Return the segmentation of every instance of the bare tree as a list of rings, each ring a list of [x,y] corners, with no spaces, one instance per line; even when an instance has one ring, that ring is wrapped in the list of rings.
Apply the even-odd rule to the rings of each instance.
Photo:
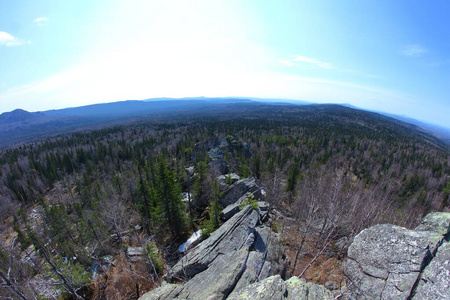
[[[114,234],[118,241],[121,247],[121,250],[124,255],[125,256],[130,273],[135,285],[136,299],[139,298],[140,294],[139,284],[137,280],[137,275],[134,270],[131,261],[130,257],[128,253],[128,248],[124,240],[124,234],[129,226],[128,222],[130,215],[126,206],[118,197],[112,197],[109,201],[105,201],[104,205],[108,205],[102,211],[104,221]]]

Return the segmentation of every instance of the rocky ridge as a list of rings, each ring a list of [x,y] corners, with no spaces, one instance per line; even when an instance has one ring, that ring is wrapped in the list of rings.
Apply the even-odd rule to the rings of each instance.
[[[268,216],[268,203],[259,200],[257,207],[249,205],[242,208],[242,199],[251,195],[256,199],[261,200],[261,186],[257,184],[254,178],[246,178],[238,181],[231,185],[223,197],[224,202],[236,208],[226,213],[227,221],[208,238],[194,247],[169,270],[165,278],[166,282],[160,287],[142,296],[141,299],[225,299],[232,293],[237,293],[252,284],[274,275],[280,274],[284,277],[288,269],[288,262],[285,256],[284,249],[280,242],[280,235],[270,229],[271,222]]]
[[[167,277],[168,281],[182,280],[182,283],[165,283],[159,288],[144,295],[141,299],[321,299],[334,299],[335,295],[323,286],[294,277],[284,280],[288,274],[286,261],[283,255],[284,248],[279,244],[279,238],[260,218],[260,211],[247,206],[232,217],[206,240],[194,248],[170,270]],[[348,251],[348,259],[343,268],[347,277],[347,289],[339,294],[351,299],[450,299],[450,213],[431,213],[413,230],[389,224],[376,225],[364,230],[356,236]]]
[[[208,167],[216,169],[222,177],[218,179],[226,188],[220,202],[224,209],[220,218],[225,223],[205,240],[191,249],[170,269],[165,277],[165,282],[158,288],[143,295],[140,300],[161,299],[332,299],[338,298],[349,299],[450,299],[450,213],[431,213],[413,230],[389,224],[376,225],[364,230],[356,236],[348,249],[348,258],[344,265],[344,271],[347,278],[347,286],[341,291],[332,292],[323,286],[294,277],[289,278],[288,262],[278,233],[271,230],[272,221],[268,204],[264,200],[265,193],[262,183],[252,177],[240,179],[237,175],[233,177],[231,186],[224,183],[230,167],[223,158],[226,151],[246,150],[245,145],[241,146],[224,138],[216,137],[196,146],[198,151],[207,151],[212,161]],[[248,205],[243,208],[249,199],[256,200],[258,205]]]

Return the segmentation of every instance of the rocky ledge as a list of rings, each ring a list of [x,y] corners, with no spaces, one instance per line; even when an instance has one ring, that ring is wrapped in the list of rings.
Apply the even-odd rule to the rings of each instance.
[[[389,224],[377,225],[364,230],[356,236],[348,251],[348,258],[344,270],[347,277],[347,286],[352,299],[450,299],[450,213],[431,213],[425,217],[419,226],[412,230]]]
[[[288,274],[288,263],[284,254],[284,248],[280,243],[280,236],[270,229],[270,215],[268,215],[267,203],[260,201],[257,209],[247,206],[233,215],[207,239],[193,248],[174,266],[170,269],[162,286],[142,296],[140,300],[161,299],[307,299],[334,299],[332,293],[324,287],[295,277],[285,280]],[[356,236],[348,251],[348,258],[344,266],[344,271],[347,277],[347,288],[338,295],[353,299],[450,299],[450,213],[431,213],[413,230],[389,224],[377,225],[364,230]]]
[[[284,255],[284,249],[279,242],[279,236],[266,225],[261,222],[260,210],[255,210],[251,206],[247,206],[227,221],[208,238],[193,248],[175,265],[169,271],[166,277],[167,281],[161,287],[150,292],[141,297],[141,299],[225,299],[233,292],[239,291],[255,282],[276,274],[284,274],[287,269],[287,262]],[[180,283],[168,283],[170,282],[182,282]]]

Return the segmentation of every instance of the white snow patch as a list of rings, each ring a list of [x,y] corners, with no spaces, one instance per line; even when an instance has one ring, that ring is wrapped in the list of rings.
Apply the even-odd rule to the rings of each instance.
[[[184,252],[188,249],[190,245],[196,241],[201,237],[201,232],[202,234],[203,229],[200,229],[192,234],[190,238],[184,243],[179,246],[179,252]]]

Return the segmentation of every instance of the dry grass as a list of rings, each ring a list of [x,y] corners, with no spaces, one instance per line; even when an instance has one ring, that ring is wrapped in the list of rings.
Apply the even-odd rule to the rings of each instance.
[[[132,299],[136,299],[136,293],[135,284],[124,255],[120,254],[114,261],[113,265],[106,276],[102,276],[96,281],[92,283],[91,287],[95,291],[92,299],[108,299],[113,300]],[[140,295],[153,289],[156,287],[153,283],[150,276],[144,256],[138,259],[132,259],[132,265],[133,269],[137,276],[137,280],[139,285]]]
[[[294,270],[293,268],[298,247],[301,240],[301,234],[297,227],[291,220],[277,220],[282,228],[282,237],[290,263],[291,273],[292,276],[299,276],[313,259],[317,253],[321,250],[316,247],[317,240],[311,236],[307,237],[300,253],[296,268]],[[304,273],[302,277],[308,281],[324,285],[327,284],[332,283],[339,287],[345,286],[345,278],[342,267],[343,260],[342,257],[338,257],[338,251],[331,246],[327,248]]]

